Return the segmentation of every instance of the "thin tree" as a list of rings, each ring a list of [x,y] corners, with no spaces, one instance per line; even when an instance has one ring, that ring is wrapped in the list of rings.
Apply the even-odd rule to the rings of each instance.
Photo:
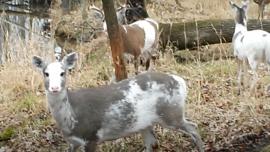
[[[107,26],[108,35],[109,37],[112,54],[113,61],[115,69],[115,73],[116,81],[119,81],[127,78],[127,74],[125,64],[123,58],[123,47],[124,49],[122,37],[120,31],[119,25],[117,20],[116,13],[113,0],[102,0],[105,19]]]

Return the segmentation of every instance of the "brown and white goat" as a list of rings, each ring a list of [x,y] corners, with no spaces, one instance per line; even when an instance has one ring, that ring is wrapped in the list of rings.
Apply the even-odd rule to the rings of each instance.
[[[146,70],[148,70],[150,66],[150,63],[151,59],[155,59],[158,55],[159,27],[158,23],[154,20],[150,18],[145,18],[147,19],[140,20],[128,25],[119,25],[120,29],[120,32],[123,40],[124,46],[124,57],[132,55],[135,69],[135,73],[138,74],[139,63],[140,64],[142,64],[146,66]],[[104,26],[104,31],[107,31],[106,26]],[[124,59],[127,60],[129,59]]]
[[[94,152],[98,143],[108,140],[111,140],[131,135],[138,132],[142,134],[147,152],[152,152],[152,146],[158,144],[152,129],[155,124],[159,124],[165,127],[178,131],[182,130],[191,136],[199,151],[203,152],[203,143],[199,134],[196,129],[196,124],[185,119],[185,102],[187,94],[187,89],[185,81],[181,77],[174,75],[155,72],[147,72],[111,85],[92,88],[87,88],[71,91],[66,88],[66,76],[67,70],[73,68],[78,57],[76,53],[72,53],[65,56],[62,61],[59,61],[48,64],[39,57],[33,56],[33,64],[43,72],[45,89],[49,107],[53,117],[56,121],[57,125],[62,132],[64,137],[70,145],[69,151],[74,152],[82,145],[86,152]]]
[[[134,58],[134,62],[135,72],[137,75],[138,71],[138,65],[142,63],[146,66],[146,70],[148,70],[150,66],[150,62],[151,58],[155,57],[158,53],[157,54],[158,41],[159,33],[158,35],[159,28],[158,23],[152,19],[148,18],[145,18],[147,19],[137,21],[131,24],[127,25],[122,25],[120,26],[120,30],[123,40],[124,45],[124,49],[123,51],[124,53],[132,55]]]
[[[120,28],[121,35],[124,42],[124,50],[123,50],[126,63],[133,62],[134,64],[135,69],[135,73],[138,74],[138,68],[139,64],[141,64],[145,66],[147,71],[149,68],[151,59],[156,59],[158,56],[158,51],[159,31],[159,27],[158,23],[154,20],[150,18],[143,19],[127,25],[126,11],[128,10],[127,6],[123,6],[119,7],[116,12],[117,18]],[[102,10],[94,6],[93,5],[90,9],[95,12],[96,12],[97,16],[98,16],[104,20],[104,14]],[[106,22],[103,22],[103,30],[106,34],[107,33],[107,29]]]

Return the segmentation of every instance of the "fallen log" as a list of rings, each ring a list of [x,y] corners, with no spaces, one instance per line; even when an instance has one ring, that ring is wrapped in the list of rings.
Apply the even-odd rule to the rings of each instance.
[[[189,49],[195,49],[199,47],[204,45],[224,43],[228,43],[232,41],[232,37],[234,32],[235,24],[234,19],[228,19],[224,20],[207,20],[191,22],[175,23],[160,23],[161,35],[160,34],[161,45],[164,49],[169,43],[180,50]],[[270,21],[264,20],[261,24],[258,20],[252,19],[248,21],[248,30],[261,29],[262,26],[265,31],[270,32]]]
[[[225,20],[205,20],[192,22],[170,23],[159,23],[160,29],[161,34],[160,35],[161,46],[164,48],[169,44],[178,49],[175,50],[181,50],[188,49],[192,50],[205,45],[225,43],[230,43],[234,32],[235,24],[233,19],[227,19]],[[55,37],[61,37],[61,39],[67,42],[79,42],[83,41],[84,42],[89,42],[81,37],[89,37],[95,32],[84,32],[87,30],[84,28],[79,28],[80,22],[75,23],[79,25],[75,29],[73,24],[69,25],[68,22],[62,22],[63,24],[59,23],[59,27],[55,30]],[[261,29],[262,26],[264,30],[270,32],[270,20],[264,20],[261,24],[257,19],[252,19],[248,21],[248,30]],[[88,26],[92,24],[89,22]],[[63,25],[66,28],[62,28]],[[82,34],[84,30],[83,36]],[[69,30],[62,30],[67,29]]]

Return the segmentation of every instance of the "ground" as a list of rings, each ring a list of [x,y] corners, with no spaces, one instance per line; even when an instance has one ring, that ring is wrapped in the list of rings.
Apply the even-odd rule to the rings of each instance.
[[[219,44],[201,48],[198,53],[186,51],[179,54],[192,56],[191,60],[181,63],[177,62],[177,59],[173,51],[172,47],[168,46],[154,67],[154,70],[165,72],[173,73],[183,77],[187,82],[189,92],[186,107],[186,112],[187,118],[198,124],[199,131],[205,144],[205,150],[210,152],[217,151],[261,151],[265,152],[270,151],[269,145],[270,141],[270,137],[269,133],[270,129],[270,104],[269,106],[270,97],[266,90],[270,82],[270,78],[264,65],[259,66],[259,73],[260,79],[257,85],[255,92],[250,92],[247,88],[241,95],[237,95],[237,86],[236,82],[237,68],[235,59],[230,57],[232,53],[231,44]],[[58,129],[47,108],[42,78],[38,70],[31,65],[31,59],[32,55],[36,54],[44,56],[39,42],[31,41],[29,45],[21,43],[22,53],[31,50],[29,54],[14,59],[0,66],[0,152],[23,151],[38,151],[43,152],[50,151],[64,151],[67,147],[67,145]],[[74,71],[70,72],[68,79],[68,86],[73,89],[81,87],[92,87],[109,84],[113,73],[113,69],[106,37],[104,36],[86,44],[79,44],[76,48],[80,55],[80,59]],[[204,0],[206,1],[195,0],[191,1],[185,0],[180,1],[182,5],[178,7],[173,1],[159,0],[158,2],[148,5],[149,15],[161,22],[186,21],[198,20],[210,18],[214,19],[227,18],[232,18],[231,8],[226,1],[220,0]],[[196,151],[194,146],[191,141],[190,137],[180,132],[174,132],[156,125],[155,130],[159,143],[159,147],[158,151],[166,151],[170,152],[183,151]],[[143,151],[143,143],[140,135],[136,134],[129,137],[103,143],[99,145],[98,151],[123,151]],[[256,5],[251,2],[249,16],[253,18],[257,16],[256,9]],[[212,59],[205,62],[199,60],[200,56],[211,56]],[[46,58],[52,58],[52,54],[47,51]],[[129,74],[132,75],[133,67],[129,66]],[[248,74],[248,79],[250,79],[251,74]]]

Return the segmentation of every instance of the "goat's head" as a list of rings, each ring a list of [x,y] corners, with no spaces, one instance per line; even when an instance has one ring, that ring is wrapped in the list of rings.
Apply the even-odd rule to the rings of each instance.
[[[247,26],[247,16],[248,2],[249,4],[248,0],[244,1],[242,1],[242,7],[237,6],[236,4],[231,1],[229,1],[231,6],[235,13],[235,22],[238,24],[240,24],[244,26]]]
[[[122,25],[128,24],[126,16],[127,6],[125,5],[121,5],[120,7],[116,9],[116,14],[118,23]],[[106,33],[107,30],[107,26],[105,20],[103,20],[103,29]]]
[[[118,7],[116,11],[117,19],[120,25],[121,24],[127,24],[127,20],[126,16],[127,6],[125,5],[120,6],[119,9]]]
[[[72,69],[75,65],[76,60],[77,62],[78,57],[77,53],[70,53],[63,58],[62,61],[57,61],[49,64],[47,63],[41,58],[37,56],[35,56],[33,57],[32,62],[34,66],[41,70],[44,76],[44,80],[45,88],[48,93],[52,93],[56,94],[61,92],[65,89],[66,81],[66,74],[67,70]]]
[[[139,7],[128,8],[126,11],[126,19],[128,23],[129,24],[139,20],[141,20],[145,18],[149,17],[146,11],[143,7],[139,6]]]
[[[94,5],[91,5],[89,8],[90,12],[93,16],[95,19],[103,21],[104,19],[104,15],[103,11]]]

